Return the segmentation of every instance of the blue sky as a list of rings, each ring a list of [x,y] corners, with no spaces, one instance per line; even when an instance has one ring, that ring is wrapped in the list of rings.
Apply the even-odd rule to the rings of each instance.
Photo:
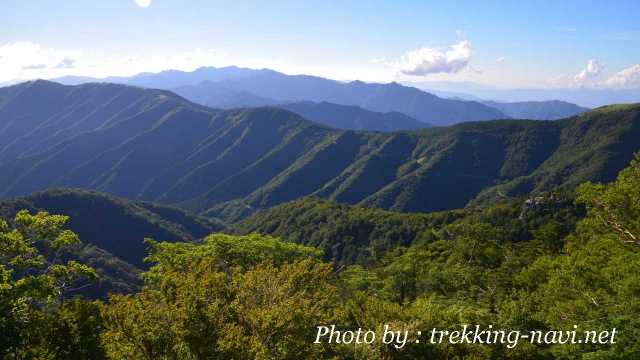
[[[158,71],[171,68],[187,70],[206,65],[218,66],[235,65],[257,68],[269,67],[288,73],[306,73],[344,80],[387,81],[471,81],[502,87],[640,87],[640,1],[357,1],[353,0],[331,1],[279,1],[151,0],[149,7],[140,6],[133,0],[88,1],[84,0],[46,1],[4,0],[0,14],[0,82],[17,78],[54,77],[68,74],[97,76],[128,75],[143,71]]]

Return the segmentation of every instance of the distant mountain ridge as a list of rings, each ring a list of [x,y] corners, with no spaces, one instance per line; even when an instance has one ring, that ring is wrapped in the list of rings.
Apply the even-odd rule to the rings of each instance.
[[[261,97],[244,90],[236,90],[223,84],[210,81],[205,81],[195,86],[184,86],[173,89],[176,93],[197,103],[206,105],[215,108],[228,109],[248,107],[276,106],[296,113],[312,121],[338,129],[343,129],[377,131],[387,131],[412,130],[429,127],[432,125],[417,120],[398,112],[391,112],[385,113],[366,110],[358,106],[340,105],[327,102],[316,103],[311,101],[292,102],[282,101]]]
[[[578,115],[590,109],[566,102],[554,100],[556,101],[538,101],[516,102],[508,102],[482,101],[484,104],[495,108],[512,118],[519,119],[542,120],[556,120]]]
[[[504,114],[496,109],[474,101],[443,99],[415,88],[404,86],[397,83],[379,84],[354,81],[346,83],[309,75],[286,75],[269,69],[255,70],[230,66],[222,68],[204,67],[191,72],[186,72],[171,70],[153,74],[145,73],[130,77],[113,77],[102,79],[94,79],[67,77],[54,80],[67,84],[76,84],[91,81],[102,81],[150,88],[169,89],[194,102],[213,107],[229,107],[225,103],[234,103],[240,107],[270,105],[274,102],[278,103],[311,101],[316,102],[328,102],[340,105],[359,106],[367,110],[378,112],[399,112],[421,121],[440,126],[460,122],[509,118]],[[236,100],[240,94],[249,99],[244,104]]]
[[[491,100],[499,102],[519,102],[538,101],[542,102],[558,100],[576,104],[582,107],[595,108],[611,104],[630,103],[640,103],[640,88],[622,88],[586,87],[558,88],[554,87],[544,88],[504,88],[467,81],[463,82],[426,81],[424,82],[402,82],[408,86],[413,86],[428,92],[432,92],[443,97],[457,96],[461,98],[482,101]]]
[[[172,88],[172,91],[196,103],[205,105],[214,108],[228,109],[233,108],[250,107],[271,106],[280,104],[283,101],[258,96],[251,92],[243,90],[237,90],[222,83],[210,81],[206,80],[196,85],[188,85]]]
[[[268,106],[293,102],[328,102],[342,105],[359,106],[365,109],[380,112],[400,112],[422,121],[431,122],[438,125],[447,125],[455,122],[511,118],[538,120],[553,120],[576,115],[588,109],[563,101],[537,101],[503,102],[489,101],[461,93],[452,93],[439,91],[419,90],[424,94],[437,94],[445,102],[409,90],[414,88],[393,83],[389,84],[368,84],[357,81],[346,83],[305,75],[289,76],[269,69],[255,70],[230,66],[222,68],[204,67],[191,72],[186,72],[171,70],[158,73],[144,73],[130,77],[110,77],[101,80],[83,77],[66,77],[56,80],[62,83],[74,85],[82,83],[100,81],[125,84],[150,88],[169,89],[194,102],[216,108]],[[393,87],[402,86],[406,103],[393,98]],[[488,113],[486,108],[478,108],[468,103],[481,104],[493,109],[494,113]],[[372,97],[374,93],[382,92],[386,93],[372,101],[362,100]],[[432,115],[422,108],[428,106],[432,108]],[[368,85],[370,90],[358,89],[364,85]]]
[[[421,122],[408,116],[398,112],[391,112],[385,113],[369,111],[357,106],[339,105],[326,102],[317,103],[311,102],[298,102],[296,103],[288,103],[276,105],[277,107],[285,109],[298,114],[309,120],[338,129],[358,130],[392,132],[402,130],[414,130],[431,127],[429,123]]]
[[[132,199],[174,204],[214,217],[236,220],[262,209],[305,196],[312,195],[341,202],[409,212],[425,212],[464,207],[474,203],[490,202],[501,196],[519,196],[559,187],[570,189],[587,180],[609,181],[628,163],[634,152],[640,150],[640,105],[613,106],[594,110],[573,118],[555,121],[505,120],[465,123],[449,127],[437,127],[410,132],[382,133],[332,129],[309,121],[287,110],[271,107],[220,111],[194,104],[170,92],[110,84],[90,84],[70,87],[42,80],[0,89],[0,196],[24,195],[51,187],[73,187],[97,190]]]

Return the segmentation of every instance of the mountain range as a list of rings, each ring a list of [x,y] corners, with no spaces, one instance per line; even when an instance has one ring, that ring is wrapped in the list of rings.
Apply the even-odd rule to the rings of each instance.
[[[576,117],[555,121],[500,120],[466,123],[407,132],[382,133],[332,129],[309,121],[297,114],[275,107],[217,110],[193,103],[169,91],[103,83],[68,86],[46,81],[34,81],[0,89],[0,195],[6,197],[24,195],[51,187],[73,187],[97,190],[127,198],[177,205],[204,215],[235,221],[264,208],[311,195],[346,203],[410,212],[425,212],[457,208],[490,201],[506,196],[519,196],[558,187],[570,189],[585,181],[610,181],[640,147],[640,105],[602,107]]]
[[[640,88],[629,88],[581,87],[558,88],[554,87],[534,88],[503,88],[467,81],[458,82],[442,81],[424,81],[420,82],[408,81],[402,83],[444,97],[454,97],[467,100],[482,101],[491,100],[499,102],[522,102],[537,101],[544,102],[558,100],[573,103],[583,107],[593,108],[616,103],[635,103],[640,101]]]
[[[438,126],[444,126],[459,122],[511,118],[552,120],[544,115],[549,113],[554,118],[576,115],[586,110],[575,105],[571,112],[565,104],[552,101],[539,102],[533,106],[529,104],[515,104],[507,108],[517,107],[517,111],[511,111],[516,117],[506,113],[496,106],[479,101],[456,98],[443,98],[410,86],[405,86],[398,83],[378,84],[358,81],[342,82],[309,75],[288,75],[267,69],[256,70],[231,66],[221,68],[205,67],[189,72],[171,70],[158,73],[144,73],[130,77],[111,77],[103,79],[80,77],[65,77],[54,80],[61,83],[72,85],[90,82],[104,82],[124,84],[142,87],[170,90],[194,102],[214,108],[226,108],[268,106],[294,102],[332,103],[338,105],[358,106],[366,110],[385,113],[392,112],[399,112],[423,122]]]
[[[244,90],[235,90],[227,86],[209,81],[205,81],[197,85],[183,86],[172,90],[190,100],[213,108],[228,109],[247,107],[276,106],[296,113],[315,122],[339,129],[383,131],[411,130],[430,127],[429,123],[419,121],[409,116],[399,112],[379,112],[367,110],[361,107],[352,105],[341,105],[324,101],[318,103],[311,101],[287,102],[264,98]]]
[[[589,110],[589,109],[567,102],[555,100],[549,101],[538,101],[510,102],[480,101],[485,105],[493,107],[499,110],[511,118],[519,119],[542,120],[554,120],[561,119],[577,115]]]

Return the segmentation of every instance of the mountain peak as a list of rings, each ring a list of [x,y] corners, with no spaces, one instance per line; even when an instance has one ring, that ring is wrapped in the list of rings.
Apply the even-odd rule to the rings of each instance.
[[[63,85],[57,82],[45,79],[34,79],[36,80],[32,80],[25,82],[28,84],[32,86],[46,86],[59,85]]]

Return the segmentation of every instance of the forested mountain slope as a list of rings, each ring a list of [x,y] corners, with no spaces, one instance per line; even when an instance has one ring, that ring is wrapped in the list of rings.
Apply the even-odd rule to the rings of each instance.
[[[584,216],[584,208],[577,204],[572,197],[561,193],[549,192],[540,197],[534,205],[524,199],[510,200],[487,206],[452,210],[423,214],[401,213],[365,207],[341,204],[317,198],[306,198],[282,204],[260,212],[231,226],[229,230],[239,234],[261,233],[279,237],[285,241],[299,243],[323,249],[326,260],[334,260],[339,264],[354,264],[369,265],[381,260],[387,252],[396,248],[432,241],[439,230],[453,223],[460,221],[471,223],[487,223],[504,228],[511,242],[524,242],[532,239],[536,230],[551,223],[558,224],[557,232],[569,232],[577,220]]]
[[[517,196],[559,187],[569,189],[587,180],[610,181],[640,147],[640,105],[604,107],[573,118],[557,121],[502,120],[459,124],[451,127],[425,129],[413,132],[375,133],[331,129],[312,123],[293,113],[278,108],[261,108],[220,111],[193,104],[169,92],[105,84],[90,84],[73,87],[38,81],[0,89],[0,196],[23,195],[50,187],[74,187],[92,189],[133,199],[176,204],[211,216],[237,220],[258,210],[309,195],[314,195],[344,203],[358,204],[400,211],[423,212],[460,208],[472,202],[492,201],[503,196]]]

